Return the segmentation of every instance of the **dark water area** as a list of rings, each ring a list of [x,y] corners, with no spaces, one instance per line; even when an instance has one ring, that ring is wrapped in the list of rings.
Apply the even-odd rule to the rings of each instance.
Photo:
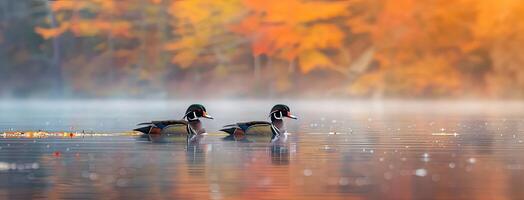
[[[137,123],[153,120],[181,118],[186,108],[192,102],[102,101],[51,102],[24,101],[19,102],[0,102],[0,133],[11,131],[79,131],[110,133],[114,136],[92,137],[76,137],[18,138],[0,137],[0,199],[50,198],[55,199],[314,199],[524,199],[524,104],[517,102],[355,102],[329,101],[283,101],[300,120],[285,120],[290,133],[285,140],[273,143],[267,138],[253,138],[251,142],[225,141],[217,130],[223,125],[238,121],[266,120],[270,107],[277,101],[214,101],[202,102],[215,120],[202,120],[209,134],[195,142],[175,141],[168,143],[154,143],[136,136],[128,136],[119,134],[135,128]]]

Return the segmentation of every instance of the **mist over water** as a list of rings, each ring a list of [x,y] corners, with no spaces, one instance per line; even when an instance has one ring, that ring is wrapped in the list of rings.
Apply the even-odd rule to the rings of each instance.
[[[250,199],[349,199],[518,199],[524,195],[521,189],[524,166],[524,123],[523,104],[519,102],[406,102],[399,101],[381,102],[348,101],[201,101],[215,120],[202,120],[209,133],[196,143],[177,142],[155,143],[134,136],[18,138],[0,138],[0,197],[12,199],[29,198],[123,198]],[[0,130],[88,131],[111,133],[121,133],[135,128],[136,123],[158,119],[179,119],[188,105],[197,101],[90,101],[50,102],[27,101],[5,102],[0,103]],[[222,125],[238,121],[265,120],[273,103],[286,103],[300,120],[285,120],[290,134],[284,143],[270,143],[269,139],[251,138],[250,142],[224,141],[217,131]]]
[[[290,99],[276,100],[198,100],[174,100],[168,101],[156,100],[8,100],[0,101],[0,130],[7,131],[91,131],[109,133],[115,133],[129,131],[138,123],[156,120],[174,120],[181,119],[187,107],[194,103],[200,103],[206,106],[209,113],[214,116],[215,120],[203,120],[208,131],[217,130],[226,124],[242,121],[259,120],[268,120],[268,113],[272,106],[279,103],[288,104],[293,112],[301,118],[297,121],[291,120],[291,128],[295,130],[300,126],[309,130],[310,123],[320,120],[328,120],[343,121],[344,127],[351,127],[355,119],[389,118],[399,116],[414,120],[419,118],[436,117],[440,118],[504,116],[517,116],[524,115],[518,112],[524,108],[524,104],[517,101],[490,102],[486,101],[377,101],[319,100],[294,100]],[[337,131],[345,132],[345,130],[322,130],[322,132]]]

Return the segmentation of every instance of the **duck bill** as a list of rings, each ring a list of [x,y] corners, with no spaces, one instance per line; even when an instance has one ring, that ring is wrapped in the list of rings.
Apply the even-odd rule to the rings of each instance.
[[[299,118],[289,113],[288,114],[286,117],[293,119],[295,119],[295,120]]]
[[[205,112],[204,112],[202,117],[209,119],[214,119],[214,118]]]

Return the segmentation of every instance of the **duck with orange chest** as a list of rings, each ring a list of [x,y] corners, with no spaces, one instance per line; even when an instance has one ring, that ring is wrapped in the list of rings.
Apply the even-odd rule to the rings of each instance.
[[[150,140],[156,142],[166,142],[166,139],[175,140],[180,140],[185,137],[179,137],[184,135],[188,142],[200,138],[206,132],[202,125],[200,118],[214,119],[207,112],[205,107],[200,104],[193,104],[189,106],[181,120],[172,120],[154,121],[142,123],[138,124],[138,126],[144,126],[133,130],[144,133],[144,135],[147,135]]]
[[[241,122],[229,125],[224,126],[224,128],[220,130],[229,134],[225,139],[228,140],[235,140],[239,141],[245,140],[248,136],[251,138],[260,137],[271,138],[272,143],[278,140],[283,141],[287,136],[287,132],[284,125],[284,118],[298,119],[297,117],[291,114],[290,108],[286,105],[280,104],[276,104],[271,110],[269,114],[271,122],[263,121],[259,121]]]

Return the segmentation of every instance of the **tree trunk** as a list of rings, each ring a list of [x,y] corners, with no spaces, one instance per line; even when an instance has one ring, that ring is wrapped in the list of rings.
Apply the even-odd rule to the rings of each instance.
[[[295,59],[291,59],[293,60],[290,60],[288,64],[289,64],[288,67],[288,73],[294,73],[295,71],[295,66],[296,64]]]
[[[260,76],[260,70],[261,66],[260,55],[254,55],[254,76],[255,80],[259,80]]]
[[[50,64],[53,76],[55,79],[55,83],[53,87],[53,97],[60,97],[60,98],[64,96],[64,82],[62,69],[61,64],[61,55],[60,46],[61,35],[55,36],[52,41],[53,53],[52,59]],[[50,14],[51,24],[52,28],[56,28],[57,24],[55,16],[53,12],[50,8],[48,3],[47,7]]]

